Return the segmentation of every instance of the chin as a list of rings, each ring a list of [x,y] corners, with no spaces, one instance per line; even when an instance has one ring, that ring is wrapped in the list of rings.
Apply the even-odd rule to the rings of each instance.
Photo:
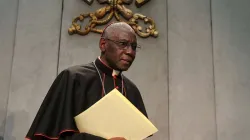
[[[119,70],[123,71],[127,71],[128,70],[130,66],[122,66],[124,67],[119,67]]]
[[[115,66],[121,71],[127,71],[130,67],[132,63],[120,63]]]

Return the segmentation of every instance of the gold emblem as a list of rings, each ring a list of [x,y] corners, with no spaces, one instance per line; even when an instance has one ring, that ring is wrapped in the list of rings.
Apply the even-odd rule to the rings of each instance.
[[[107,4],[106,6],[99,9],[92,13],[84,13],[77,17],[73,19],[71,27],[67,30],[70,35],[77,34],[82,35],[86,35],[90,32],[100,33],[100,35],[103,31],[103,29],[99,29],[95,27],[107,24],[114,17],[115,17],[117,21],[124,22],[128,23],[135,31],[138,36],[145,38],[151,36],[156,37],[158,36],[158,32],[156,29],[155,22],[150,18],[138,13],[134,13],[129,9],[124,6],[133,3],[133,0],[96,0],[101,4]],[[150,1],[151,0],[136,0],[135,4],[138,8],[142,6],[146,3]],[[87,19],[85,18],[90,18],[89,23],[88,22],[84,29],[78,22],[85,22],[83,21]],[[139,22],[140,20],[145,22],[144,23],[149,25],[145,28],[145,31],[140,25],[139,27]],[[87,4],[91,5],[93,2],[93,0],[84,0]],[[126,20],[121,19],[120,15],[121,16]],[[108,15],[105,19],[103,17],[107,15]]]

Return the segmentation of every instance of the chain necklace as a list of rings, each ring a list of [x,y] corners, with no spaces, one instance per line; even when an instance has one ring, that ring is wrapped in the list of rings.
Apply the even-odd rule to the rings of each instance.
[[[106,95],[106,90],[105,89],[104,82],[99,71],[99,70],[96,65],[94,61],[93,63],[94,65],[96,70],[97,70],[100,80],[102,84],[102,88],[104,88],[102,90],[104,91],[104,95]],[[123,93],[124,87],[123,76],[121,73],[122,85],[122,94],[125,94]]]

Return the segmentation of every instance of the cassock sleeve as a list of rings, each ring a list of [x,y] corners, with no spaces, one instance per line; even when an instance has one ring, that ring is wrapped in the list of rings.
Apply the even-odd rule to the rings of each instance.
[[[140,92],[136,86],[135,89],[136,93],[137,91],[136,98],[136,103],[135,104],[138,109],[139,110],[148,118],[147,112],[145,106]]]
[[[76,114],[74,101],[75,97],[73,97],[83,91],[74,77],[74,74],[68,70],[64,70],[58,75],[49,90],[36,115],[34,120],[26,136],[26,140],[48,140],[53,139],[53,140],[57,139],[62,140],[106,140],[99,137],[84,133],[79,133],[74,121],[74,117]]]

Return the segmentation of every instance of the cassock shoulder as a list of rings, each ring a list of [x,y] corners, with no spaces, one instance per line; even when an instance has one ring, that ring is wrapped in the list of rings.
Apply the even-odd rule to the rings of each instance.
[[[95,75],[94,67],[90,62],[89,64],[70,67],[61,71],[52,84],[41,105],[26,137],[30,139],[35,139],[38,137],[45,137],[53,139],[57,138],[64,132],[69,132],[74,133],[78,131],[75,125],[74,118],[75,116],[81,109],[78,104],[80,102],[75,102],[79,97],[76,96],[81,95],[83,90],[85,90],[87,85],[80,85],[79,82],[84,82],[91,78]],[[84,97],[84,95],[81,96]]]
[[[127,86],[129,87],[127,88],[131,88],[140,94],[140,92],[138,88],[135,84],[135,83],[130,80],[130,79],[123,75],[123,77]]]
[[[94,76],[96,73],[95,68],[92,63],[87,63],[89,64],[82,65],[78,65],[69,67],[63,70],[62,72],[65,72],[70,74],[70,76],[74,76],[73,77],[81,75],[79,76],[86,76],[86,77],[90,76]]]

